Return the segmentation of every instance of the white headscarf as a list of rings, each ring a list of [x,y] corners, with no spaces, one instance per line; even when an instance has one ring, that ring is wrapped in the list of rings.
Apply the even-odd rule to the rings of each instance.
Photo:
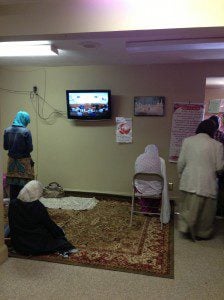
[[[170,219],[170,204],[169,200],[167,183],[166,172],[166,166],[165,162],[163,158],[159,157],[158,149],[156,145],[152,144],[146,147],[144,153],[139,156],[136,160],[135,167],[135,173],[141,173],[139,172],[148,173],[153,173],[162,174],[164,181],[164,187],[162,193],[162,205],[160,219],[162,223],[168,223]],[[156,195],[161,193],[162,187],[160,182],[156,181],[147,182],[142,180],[136,180],[135,185],[138,192],[142,194],[152,195]]]
[[[139,156],[136,160],[135,165],[135,173],[141,173],[139,172],[148,173],[154,173],[161,174],[161,164],[157,146],[153,144],[146,146],[145,151],[144,153]]]
[[[24,202],[32,202],[38,200],[39,200],[42,195],[43,191],[43,187],[41,183],[40,182],[36,180],[31,180],[33,181],[28,182],[23,188],[20,192],[17,198]]]
[[[146,146],[145,151],[144,153],[139,156],[136,160],[135,165],[135,173],[154,173],[161,174],[161,164],[157,146],[153,144]],[[136,180],[135,182],[135,186],[138,192],[142,194],[155,195],[160,194],[161,192],[162,187],[160,182],[156,181],[150,181],[150,182],[142,180]]]

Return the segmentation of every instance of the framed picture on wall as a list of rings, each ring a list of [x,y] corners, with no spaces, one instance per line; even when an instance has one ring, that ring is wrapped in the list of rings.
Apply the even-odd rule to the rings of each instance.
[[[135,97],[134,98],[134,116],[164,116],[165,112],[165,97],[161,96],[137,96]]]

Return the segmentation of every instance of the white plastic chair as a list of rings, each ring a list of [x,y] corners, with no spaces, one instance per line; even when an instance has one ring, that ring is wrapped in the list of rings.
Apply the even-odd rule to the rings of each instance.
[[[132,185],[132,199],[131,210],[131,214],[130,227],[132,224],[133,218],[133,214],[155,215],[160,215],[160,220],[164,219],[162,217],[162,194],[164,186],[164,180],[162,176],[162,175],[154,173],[137,173],[133,176]],[[158,196],[158,194],[153,195],[151,194],[143,194],[139,193],[136,189],[136,180],[153,181],[157,181],[161,182],[161,192]],[[143,198],[151,200],[155,200],[155,202],[161,201],[160,202],[159,212],[144,212],[137,210],[136,205],[136,199],[140,199]],[[163,226],[162,220],[161,223],[161,230]],[[155,206],[150,206],[151,208],[155,208]]]

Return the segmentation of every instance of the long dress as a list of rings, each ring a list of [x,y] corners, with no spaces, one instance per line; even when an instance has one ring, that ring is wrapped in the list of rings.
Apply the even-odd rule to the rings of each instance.
[[[18,199],[13,199],[10,201],[8,215],[9,221],[10,233],[12,245],[16,251],[22,254],[28,255],[30,254],[34,255],[52,253],[58,251],[66,251],[74,248],[74,246],[67,240],[63,231],[50,217],[46,209],[42,203],[38,200],[30,202],[24,202]]]

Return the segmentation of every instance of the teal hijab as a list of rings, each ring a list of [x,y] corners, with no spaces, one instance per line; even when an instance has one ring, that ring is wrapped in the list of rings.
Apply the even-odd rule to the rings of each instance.
[[[30,116],[27,112],[23,111],[19,111],[16,115],[16,117],[15,117],[12,125],[15,126],[26,127],[30,122]]]

